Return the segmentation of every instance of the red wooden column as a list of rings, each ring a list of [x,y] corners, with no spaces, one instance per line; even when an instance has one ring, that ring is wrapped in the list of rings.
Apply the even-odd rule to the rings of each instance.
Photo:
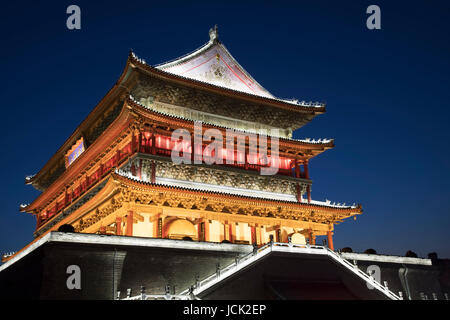
[[[281,230],[282,229],[278,228],[275,233],[276,237],[275,242],[281,242]]]
[[[133,234],[133,211],[129,210],[131,211],[128,211],[127,219],[126,232],[126,236],[132,236]]]
[[[195,154],[194,141],[194,137],[195,133],[192,133],[191,138],[191,164],[194,164],[195,162]]]
[[[229,225],[227,221],[226,220],[223,224],[223,229],[224,235],[223,240],[231,241],[230,240],[230,233],[229,235],[230,230]]]
[[[244,165],[244,169],[247,170],[248,170],[249,165],[248,163],[247,154],[245,151],[244,156],[244,162],[245,160]]]
[[[248,165],[249,167],[247,156],[249,153],[248,151],[247,153],[247,148],[244,148],[244,169],[247,170],[248,170]],[[250,149],[250,144],[249,147]],[[247,138],[246,139],[247,141]]]
[[[300,178],[300,165],[297,159],[295,159],[295,176],[296,178]]]
[[[294,178],[295,176],[295,170],[296,164],[296,160],[292,161],[290,163],[290,176],[291,174]],[[294,171],[292,170],[294,167]]]
[[[204,238],[205,234],[204,233],[204,227],[205,227],[203,219],[202,220],[201,219],[197,225],[197,237],[198,241],[205,241]]]
[[[151,145],[151,151],[152,155],[155,155],[156,153],[156,135],[154,130],[152,133],[151,140],[152,147]]]
[[[234,242],[236,239],[236,224],[235,222],[231,222],[229,225],[229,230],[230,242]]]
[[[251,238],[252,244],[257,244],[256,229],[256,227],[255,226],[251,226]]]
[[[116,235],[122,235],[122,218],[120,217],[116,217]]]
[[[311,229],[309,233],[310,245],[315,245],[315,236],[312,230]]]
[[[262,226],[258,225],[257,228],[258,228],[257,233],[257,240],[258,244],[262,244],[263,243],[262,230]]]
[[[303,162],[304,170],[304,177],[305,179],[309,179],[309,175],[308,160],[306,160]],[[308,203],[312,202],[311,201],[311,188],[309,184],[307,187],[307,195]]]
[[[101,179],[103,172],[103,164],[100,164],[98,169],[97,172],[98,179]]]
[[[210,241],[210,220],[205,219],[204,222],[204,241]]]
[[[198,241],[209,241],[209,225],[210,221],[206,219],[202,218],[201,218],[198,224]]]
[[[333,251],[334,251],[334,248],[332,235],[333,235],[332,231],[327,231],[328,245],[329,249]]]
[[[65,191],[63,202],[63,208],[65,208],[68,203],[68,197],[67,188],[66,186]]]
[[[139,130],[138,141],[138,152],[142,152],[143,151],[142,148],[142,132],[143,131]]]
[[[80,181],[80,193],[79,195],[85,191],[86,187],[85,183],[85,179],[83,178],[81,178]]]
[[[136,150],[137,149],[137,145],[136,136],[134,130],[132,131],[131,144],[131,154],[133,154]]]
[[[303,164],[304,168],[304,177],[305,179],[309,179],[309,175],[308,160],[305,160]]]
[[[255,225],[251,227],[252,240],[252,244],[255,244],[260,245],[262,242],[261,226],[257,224],[255,224]]]
[[[116,166],[117,167],[120,161],[120,150],[118,149],[117,148],[116,153],[114,157],[114,166]]]

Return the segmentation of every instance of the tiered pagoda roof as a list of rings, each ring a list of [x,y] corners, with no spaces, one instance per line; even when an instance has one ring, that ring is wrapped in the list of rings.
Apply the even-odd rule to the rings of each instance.
[[[91,144],[91,146],[70,166],[63,172],[58,180],[53,183],[30,204],[21,206],[20,211],[30,212],[43,205],[48,201],[52,201],[64,192],[64,186],[74,179],[84,167],[89,166],[90,163],[98,161],[99,155],[114,141],[107,139],[99,139]],[[143,106],[129,97],[125,101],[119,115],[113,122],[104,132],[105,136],[112,137],[129,125],[132,118],[132,114],[138,114],[144,116],[150,120],[162,123],[170,123],[176,127],[189,128],[194,128],[194,121],[189,120],[155,111]],[[312,151],[311,158],[335,146],[333,140],[310,141],[309,139],[304,140],[286,139],[280,138],[280,148],[291,148],[295,149],[308,148]],[[215,125],[205,123],[204,128],[215,128],[223,130],[228,129]],[[35,177],[26,182],[29,183],[34,183]]]
[[[198,49],[181,57],[168,62],[157,65],[156,68],[173,74],[223,87],[232,89],[260,96],[271,98],[276,98],[264,88],[244,69],[239,64],[225,47],[218,39],[217,27],[210,30],[210,41]]]
[[[210,29],[210,39],[208,43],[191,53],[172,61],[154,66],[147,64],[144,60],[137,57],[134,53],[130,52],[126,65],[121,75],[116,83],[54,155],[49,160],[37,174],[26,176],[25,183],[30,184],[40,191],[46,190],[65,170],[64,157],[67,152],[81,136],[85,136],[86,150],[119,115],[124,104],[123,102],[130,93],[130,87],[140,81],[140,75],[148,76],[193,89],[215,94],[222,97],[230,97],[244,101],[250,104],[255,104],[256,109],[263,107],[278,109],[292,114],[289,119],[297,128],[307,123],[314,117],[325,112],[325,104],[319,103],[281,99],[275,97],[265,89],[246,71],[240,65],[218,39],[217,28]],[[298,141],[310,144],[323,144],[327,147],[334,147],[333,139],[314,140],[306,139],[299,139]],[[281,118],[277,122],[281,127],[285,121]]]
[[[197,50],[174,60],[159,65],[151,66],[131,52],[123,71],[117,82],[73,133],[37,174],[26,178],[26,182],[43,191],[30,205],[21,205],[20,210],[35,215],[37,220],[35,236],[39,237],[66,224],[73,226],[77,232],[98,232],[98,223],[102,224],[102,230],[115,224],[116,234],[121,234],[121,225],[115,219],[127,216],[127,235],[132,236],[133,214],[125,211],[132,205],[136,210],[151,207],[171,216],[180,210],[187,210],[199,219],[239,222],[265,224],[274,227],[299,228],[313,240],[313,233],[331,236],[333,225],[362,213],[361,206],[311,200],[308,160],[334,147],[334,139],[292,139],[292,131],[311,121],[315,116],[325,112],[325,104],[277,98],[257,82],[234,58],[218,38],[217,27],[209,31],[210,40]],[[245,159],[205,169],[206,164],[188,164],[174,168],[168,157],[176,146],[170,144],[170,136],[176,129],[183,129],[198,137],[196,121],[202,121],[201,134],[211,128],[225,135],[230,128],[245,135],[253,134],[278,138],[277,153],[280,159],[273,161],[279,170],[273,179],[258,173],[268,163],[257,158],[249,160],[251,143],[245,139],[237,142],[244,149],[235,153]],[[193,161],[199,153],[193,145],[189,151],[184,151]],[[267,148],[272,150],[274,139],[267,139]],[[200,142],[200,153],[206,145]]]
[[[214,89],[224,89],[221,93],[246,93],[241,97],[252,97],[257,98],[261,101],[280,102],[279,106],[293,105],[299,107],[297,110],[311,111],[318,114],[325,112],[325,103],[308,101],[300,101],[297,99],[284,99],[276,97],[258,83],[237,61],[231,54],[220,40],[218,36],[217,27],[210,30],[210,40],[205,44],[196,50],[173,60],[153,66],[149,65],[145,60],[140,58],[133,52],[130,53],[131,60],[149,71],[160,75],[190,82],[192,84],[202,85],[207,88]]]

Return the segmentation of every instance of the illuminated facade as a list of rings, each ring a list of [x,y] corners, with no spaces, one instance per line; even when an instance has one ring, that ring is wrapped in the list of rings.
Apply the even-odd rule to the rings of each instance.
[[[30,204],[21,206],[21,211],[35,215],[37,222],[35,234],[36,240],[64,225],[71,225],[77,232],[129,236],[262,245],[270,241],[314,244],[316,236],[327,236],[329,248],[333,249],[332,236],[335,224],[362,213],[361,206],[349,206],[312,200],[308,165],[313,157],[335,146],[332,140],[292,139],[292,132],[326,111],[324,105],[276,98],[255,81],[235,60],[218,38],[217,29],[211,29],[209,42],[194,52],[167,63],[151,67],[132,52],[118,81],[63,145],[37,174],[27,178],[27,182],[43,192]],[[227,130],[245,138],[233,140],[233,149],[221,149],[214,156],[225,160],[223,164],[209,164],[204,153],[210,142],[205,139],[208,129],[226,136]],[[274,141],[278,141],[279,157],[263,158],[251,150],[251,137],[256,137],[261,151],[261,141],[266,141],[271,154]],[[181,148],[183,156],[200,163],[176,164],[171,159],[172,150]],[[173,131],[181,129],[190,134],[192,143],[180,145],[172,136]],[[271,165],[277,167],[276,175],[261,175],[260,170]]]

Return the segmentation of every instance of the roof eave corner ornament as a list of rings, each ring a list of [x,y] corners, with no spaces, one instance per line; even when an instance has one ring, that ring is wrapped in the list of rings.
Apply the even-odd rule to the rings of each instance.
[[[219,42],[218,28],[216,23],[216,25],[214,27],[209,30],[210,41],[211,43],[215,43]]]
[[[147,64],[145,60],[138,57],[134,51],[132,50],[134,49],[130,49],[129,55],[129,59],[135,60],[136,61],[142,64]]]
[[[25,184],[32,184],[35,176],[35,174],[27,176],[25,178]]]
[[[26,212],[27,209],[26,209],[30,204],[28,203],[26,204],[20,204],[19,209],[20,212]]]

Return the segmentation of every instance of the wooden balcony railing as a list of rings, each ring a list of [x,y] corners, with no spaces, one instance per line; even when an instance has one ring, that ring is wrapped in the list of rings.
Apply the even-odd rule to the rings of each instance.
[[[127,159],[136,152],[157,155],[165,157],[171,157],[172,150],[176,144],[170,140],[170,137],[164,136],[151,136],[146,139],[144,135],[140,135],[141,139],[140,141],[133,140],[120,150],[118,150],[114,156],[106,162],[100,165],[97,171],[86,177],[80,182],[78,186],[70,191],[66,191],[63,200],[55,202],[51,208],[37,216],[37,229],[50,220],[68,206],[87,192],[114,168],[118,167]],[[259,172],[264,167],[270,167],[267,165],[250,163],[247,161],[244,163],[237,163],[229,164],[224,160],[222,165],[237,168]],[[292,159],[282,159],[284,167],[280,167],[277,174],[287,176],[295,176],[295,172],[291,167]],[[188,156],[192,159],[192,148],[189,148]],[[235,150],[235,160],[239,156]],[[304,174],[300,173],[300,178],[305,178]],[[245,155],[245,160],[248,160],[248,155]],[[204,158],[202,163],[205,163]]]

